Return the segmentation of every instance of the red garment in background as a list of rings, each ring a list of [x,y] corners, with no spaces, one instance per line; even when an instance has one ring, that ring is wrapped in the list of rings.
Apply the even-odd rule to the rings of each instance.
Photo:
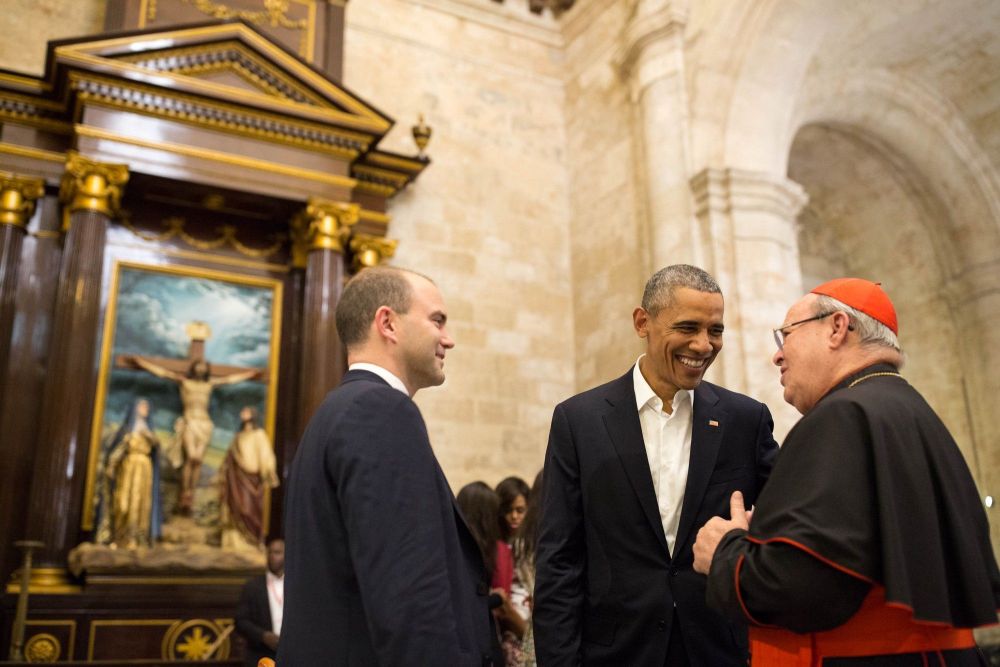
[[[511,546],[499,539],[496,546],[496,565],[491,580],[491,588],[503,588],[509,598],[511,593],[514,570],[514,565]]]

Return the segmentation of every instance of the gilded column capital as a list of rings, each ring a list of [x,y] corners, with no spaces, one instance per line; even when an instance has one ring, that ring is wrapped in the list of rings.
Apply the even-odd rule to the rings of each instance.
[[[100,163],[86,158],[75,152],[69,152],[60,190],[60,199],[64,205],[64,231],[68,231],[68,215],[74,211],[87,210],[99,212],[109,217],[115,217],[119,211],[123,187],[129,179],[128,165]]]
[[[378,265],[384,260],[393,256],[398,245],[398,240],[364,234],[355,234],[350,241],[350,248],[353,258],[353,268],[355,272]]]
[[[24,177],[0,171],[0,224],[8,224],[22,229],[26,228],[28,222],[34,213],[36,201],[44,195],[44,182],[42,178]]]
[[[358,222],[361,208],[359,204],[333,201],[319,198],[310,198],[305,209],[296,217],[292,224],[293,256],[293,265],[299,268],[304,268],[309,253],[316,250],[329,250],[342,254],[352,227]]]

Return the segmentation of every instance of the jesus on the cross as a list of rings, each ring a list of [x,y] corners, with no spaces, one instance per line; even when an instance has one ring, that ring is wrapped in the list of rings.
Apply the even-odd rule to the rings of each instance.
[[[182,415],[175,423],[175,446],[169,449],[176,455],[167,457],[175,467],[182,467],[180,496],[178,508],[181,515],[190,516],[192,512],[194,491],[198,483],[202,463],[211,439],[214,425],[208,410],[212,391],[216,386],[236,383],[257,378],[263,378],[264,373],[259,368],[218,367],[214,368],[204,358],[204,344],[210,333],[208,326],[201,322],[188,325],[191,344],[187,360],[157,359],[135,355],[129,355],[121,358],[122,364],[137,367],[154,375],[177,383],[183,410]]]

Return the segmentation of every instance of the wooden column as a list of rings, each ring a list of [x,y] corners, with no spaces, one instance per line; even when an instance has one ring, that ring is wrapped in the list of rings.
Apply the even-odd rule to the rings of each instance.
[[[328,392],[338,384],[346,369],[346,356],[335,327],[335,311],[346,279],[345,246],[352,226],[358,222],[359,205],[311,198],[304,212],[293,223],[295,263],[305,267],[305,279],[302,320],[302,334],[299,412],[300,435],[305,426]]]
[[[63,205],[64,245],[54,312],[53,327],[31,491],[28,504],[28,536],[46,544],[39,551],[32,586],[36,590],[59,590],[65,587],[65,557],[68,550],[78,542],[82,504],[90,500],[82,498],[96,378],[96,343],[101,301],[101,280],[108,223],[117,214],[122,190],[129,177],[127,166],[96,163],[72,152],[68,157],[60,195]]]
[[[15,315],[15,299],[23,242],[28,222],[34,213],[36,201],[44,194],[44,181],[38,178],[27,178],[0,171],[0,405],[3,405],[11,337]]]

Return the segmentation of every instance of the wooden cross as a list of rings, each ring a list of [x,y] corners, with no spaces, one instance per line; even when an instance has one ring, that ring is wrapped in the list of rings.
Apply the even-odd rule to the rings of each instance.
[[[142,358],[161,367],[184,376],[187,375],[193,363],[200,360],[205,362],[205,342],[211,335],[210,327],[203,322],[192,322],[187,325],[186,330],[190,338],[190,342],[187,357],[183,359],[143,356]],[[245,367],[225,365],[217,365],[213,363],[211,367],[211,378],[220,378],[252,370],[258,370],[258,375],[252,379],[267,384],[269,375],[268,368]],[[132,355],[119,354],[114,357],[114,367],[131,369],[142,370],[135,362]]]

